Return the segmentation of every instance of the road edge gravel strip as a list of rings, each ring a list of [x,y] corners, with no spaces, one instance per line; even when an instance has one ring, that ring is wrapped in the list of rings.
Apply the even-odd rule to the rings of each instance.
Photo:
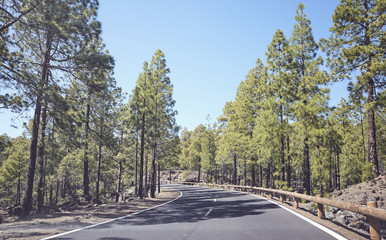
[[[72,233],[87,229],[98,226],[104,224],[109,223],[114,221],[119,220],[136,215],[165,205],[175,201],[184,195],[183,194],[181,191],[180,191],[172,187],[163,187],[173,189],[179,192],[180,194],[179,196],[169,201],[156,206],[151,207],[137,212],[133,213],[120,217],[108,220],[100,223],[94,224],[81,228],[76,229],[58,234],[48,237],[40,239],[42,240],[46,240],[55,238]]]

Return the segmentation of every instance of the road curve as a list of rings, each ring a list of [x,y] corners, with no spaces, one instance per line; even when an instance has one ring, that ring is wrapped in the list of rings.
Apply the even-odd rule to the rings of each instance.
[[[192,186],[174,185],[167,185],[176,189],[183,194],[180,198],[165,205],[127,217],[89,228],[55,237],[49,239],[68,239],[129,240],[203,240],[209,239],[222,240],[259,239],[263,240],[278,239],[316,239],[337,239],[337,238],[327,233],[277,205],[263,199],[245,193]]]

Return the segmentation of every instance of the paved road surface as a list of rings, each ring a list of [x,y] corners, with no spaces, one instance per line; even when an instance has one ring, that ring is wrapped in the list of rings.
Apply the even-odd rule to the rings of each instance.
[[[211,239],[226,240],[259,239],[263,240],[276,239],[297,239],[301,240],[322,239],[337,239],[282,208],[270,202],[245,193],[198,187],[193,186],[171,185],[184,194],[178,199],[166,205],[125,218],[72,233],[59,236],[53,239],[95,239],[104,240],[108,239],[117,240],[205,240]]]

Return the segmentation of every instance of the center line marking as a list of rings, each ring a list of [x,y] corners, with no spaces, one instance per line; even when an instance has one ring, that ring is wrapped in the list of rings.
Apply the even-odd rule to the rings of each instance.
[[[212,207],[204,216],[205,217],[206,217],[210,214],[213,209]]]

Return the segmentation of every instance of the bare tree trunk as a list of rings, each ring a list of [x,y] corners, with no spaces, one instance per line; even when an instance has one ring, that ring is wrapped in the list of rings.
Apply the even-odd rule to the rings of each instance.
[[[151,165],[151,184],[150,194],[151,198],[155,198],[156,186],[156,147],[157,145],[155,141],[153,148],[152,160]]]
[[[251,185],[252,187],[256,186],[256,178],[255,169],[255,165],[256,164],[252,163],[251,170],[251,176],[252,180],[251,181]],[[254,159],[252,159],[252,162],[254,162]]]
[[[56,188],[55,199],[55,204],[56,206],[58,202],[58,198],[59,192],[60,182],[58,178],[57,180]]]
[[[287,134],[287,187],[291,187],[291,164],[290,147],[290,141],[289,134]]]
[[[199,162],[198,177],[198,182],[201,182],[202,180],[201,171],[202,165],[201,167],[201,162],[202,160],[200,156],[199,158]]]
[[[224,176],[225,178],[224,173],[224,163],[222,163],[221,168],[221,184],[224,184]]]
[[[339,151],[337,154],[337,189],[339,190],[341,186],[340,181],[341,180],[340,177],[340,164],[339,155]]]
[[[160,186],[161,185],[160,180],[161,182],[160,177],[161,179],[160,172],[160,163],[158,163],[158,193],[162,192],[161,191]]]
[[[144,154],[144,150],[145,132],[145,113],[144,111],[142,115],[141,131],[141,135],[140,154],[140,164],[139,181],[139,185],[138,194],[141,199],[143,199],[144,195],[143,190],[143,176]],[[144,101],[145,103],[145,100]]]
[[[244,162],[244,173],[243,171],[244,177],[244,186],[248,185],[247,184],[247,162],[245,157]]]
[[[45,145],[45,134],[47,123],[47,101],[48,100],[44,99],[42,113],[40,138],[38,150],[39,151],[38,158],[38,168],[39,176],[37,190],[37,212],[41,212],[43,205],[44,201],[43,194],[43,190],[44,186],[43,182],[44,176],[44,165]]]
[[[145,155],[145,196],[148,197],[148,189],[149,191],[148,186],[148,153],[146,150]]]
[[[262,187],[263,185],[263,172],[262,165],[263,164],[259,163],[259,187]]]
[[[270,188],[271,187],[270,184],[270,175],[271,177],[270,172],[270,163],[267,164],[266,179],[266,188]]]
[[[102,150],[102,142],[100,139],[98,149],[98,155],[97,170],[97,174],[96,189],[95,198],[98,203],[99,201],[99,197],[100,179],[101,162]],[[100,127],[100,134],[102,134],[103,128],[102,124]]]
[[[135,189],[134,193],[135,191],[135,196],[138,196],[138,138],[136,135],[135,155],[135,184],[134,184]]]
[[[91,198],[89,191],[89,175],[88,156],[88,143],[89,131],[90,111],[91,107],[90,105],[91,97],[91,93],[89,90],[87,98],[86,115],[85,131],[85,135],[84,144],[85,144],[84,149],[84,157],[83,176],[83,194],[85,198],[86,201],[89,201]]]
[[[280,138],[281,150],[280,148],[281,154],[281,181],[284,182],[286,181],[285,176],[285,137],[283,133],[280,134]],[[283,116],[283,106],[281,103],[280,108],[280,119],[282,127],[284,125]]]
[[[237,183],[237,159],[236,154],[233,154],[233,161],[234,159],[233,164],[233,184],[236,185]]]
[[[118,202],[119,201],[119,197],[121,190],[121,185],[122,169],[122,161],[119,161],[118,177],[118,181],[116,191],[116,195],[115,202]]]
[[[16,205],[20,205],[21,201],[21,174],[19,170],[18,175],[17,191],[16,201]]]
[[[308,138],[307,136],[304,140],[304,175],[305,179],[304,180],[305,182],[306,194],[309,195],[311,194],[311,190],[310,175],[310,164],[309,151]]]
[[[52,206],[53,204],[53,186],[51,181],[50,186],[50,190],[49,201],[49,205]]]
[[[30,159],[28,171],[26,191],[24,200],[23,204],[23,208],[26,214],[29,214],[32,208],[32,202],[33,184],[36,164],[38,137],[39,127],[40,123],[41,107],[42,106],[41,102],[44,91],[43,89],[45,85],[45,81],[47,80],[48,68],[50,60],[50,54],[52,43],[52,35],[48,30],[46,40],[44,56],[42,63],[42,69],[40,82],[38,88],[38,92],[36,98],[36,104],[35,108],[32,128],[32,132],[30,150]]]
[[[374,108],[369,108],[368,111],[368,155],[369,163],[370,161],[373,165],[373,170],[374,176],[379,176],[379,166],[377,154],[376,143],[376,130]],[[372,79],[368,81],[368,104],[371,105],[371,104],[374,100],[374,83]]]
[[[363,121],[362,117],[360,117],[361,127],[362,140],[363,154],[364,164],[366,161],[366,154],[365,139],[364,132]]]

